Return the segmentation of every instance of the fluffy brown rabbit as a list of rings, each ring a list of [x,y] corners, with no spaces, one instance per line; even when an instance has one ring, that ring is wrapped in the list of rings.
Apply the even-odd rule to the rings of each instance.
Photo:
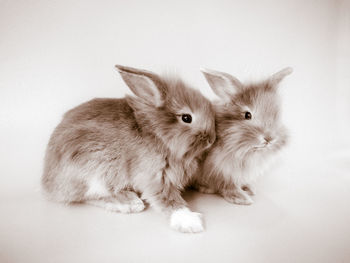
[[[119,99],[94,99],[68,111],[54,131],[47,147],[42,184],[45,191],[50,199],[64,203],[81,202],[91,204],[112,211],[128,213],[142,211],[145,207],[143,200],[147,201],[150,205],[169,214],[171,227],[182,232],[199,232],[203,230],[201,215],[190,211],[181,193],[198,167],[198,159],[204,150],[211,146],[215,139],[215,114],[209,101],[197,90],[190,88],[179,79],[166,79],[148,71],[117,65],[116,67],[127,85],[136,96],[129,96]]]
[[[206,193],[217,193],[221,195],[229,202],[248,205],[253,202],[251,196],[255,194],[255,188],[254,184],[258,175],[262,173],[275,154],[286,144],[288,138],[286,129],[282,124],[280,118],[281,111],[279,97],[277,93],[278,85],[284,77],[292,72],[292,68],[286,68],[271,76],[268,80],[250,84],[243,84],[236,78],[226,73],[205,69],[201,70],[213,91],[220,97],[220,101],[215,103],[217,132],[217,139],[214,144],[208,151],[201,167],[201,171],[196,179],[195,188]]]

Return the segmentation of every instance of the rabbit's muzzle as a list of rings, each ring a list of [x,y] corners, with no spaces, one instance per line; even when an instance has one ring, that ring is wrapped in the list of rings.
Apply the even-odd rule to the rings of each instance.
[[[213,133],[202,132],[197,134],[196,139],[197,144],[201,145],[202,146],[206,149],[210,147],[215,141],[216,137],[214,133]]]

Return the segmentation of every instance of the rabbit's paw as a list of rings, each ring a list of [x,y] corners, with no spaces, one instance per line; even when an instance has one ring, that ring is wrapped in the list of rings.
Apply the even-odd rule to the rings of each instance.
[[[252,185],[244,185],[243,187],[242,185],[242,190],[249,194],[251,196],[257,195],[256,194],[256,187]]]
[[[140,199],[139,198],[122,202],[121,201],[114,198],[103,198],[105,199],[95,200],[90,200],[86,201],[86,203],[92,205],[106,209],[108,211],[113,212],[130,213],[134,213],[143,211],[145,208],[145,206],[142,200]]]
[[[183,208],[176,210],[171,214],[170,223],[171,227],[176,230],[181,232],[188,233],[196,233],[204,231],[204,228],[202,220],[202,216],[200,213],[192,212],[187,208]]]
[[[224,199],[229,202],[232,203],[240,205],[251,205],[253,202],[252,198],[248,195],[243,193],[233,193],[229,194],[227,193],[223,195]]]
[[[135,213],[143,211],[145,208],[145,206],[142,200],[140,199],[136,199],[134,200],[133,200],[129,203],[124,203],[119,205],[119,211],[122,213]]]

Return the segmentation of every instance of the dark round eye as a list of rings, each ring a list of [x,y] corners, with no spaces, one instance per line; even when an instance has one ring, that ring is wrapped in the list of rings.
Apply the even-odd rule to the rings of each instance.
[[[252,114],[249,112],[245,112],[245,119],[250,120],[252,118]]]
[[[190,114],[183,114],[182,117],[182,121],[186,123],[191,123],[192,122],[192,118]]]

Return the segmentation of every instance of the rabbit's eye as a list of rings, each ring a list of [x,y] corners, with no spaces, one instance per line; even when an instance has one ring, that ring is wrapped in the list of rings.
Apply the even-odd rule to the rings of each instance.
[[[245,118],[246,120],[250,120],[252,118],[252,114],[249,112],[245,112]]]
[[[191,123],[192,121],[192,116],[189,114],[183,114],[182,117],[182,121],[186,123]]]

